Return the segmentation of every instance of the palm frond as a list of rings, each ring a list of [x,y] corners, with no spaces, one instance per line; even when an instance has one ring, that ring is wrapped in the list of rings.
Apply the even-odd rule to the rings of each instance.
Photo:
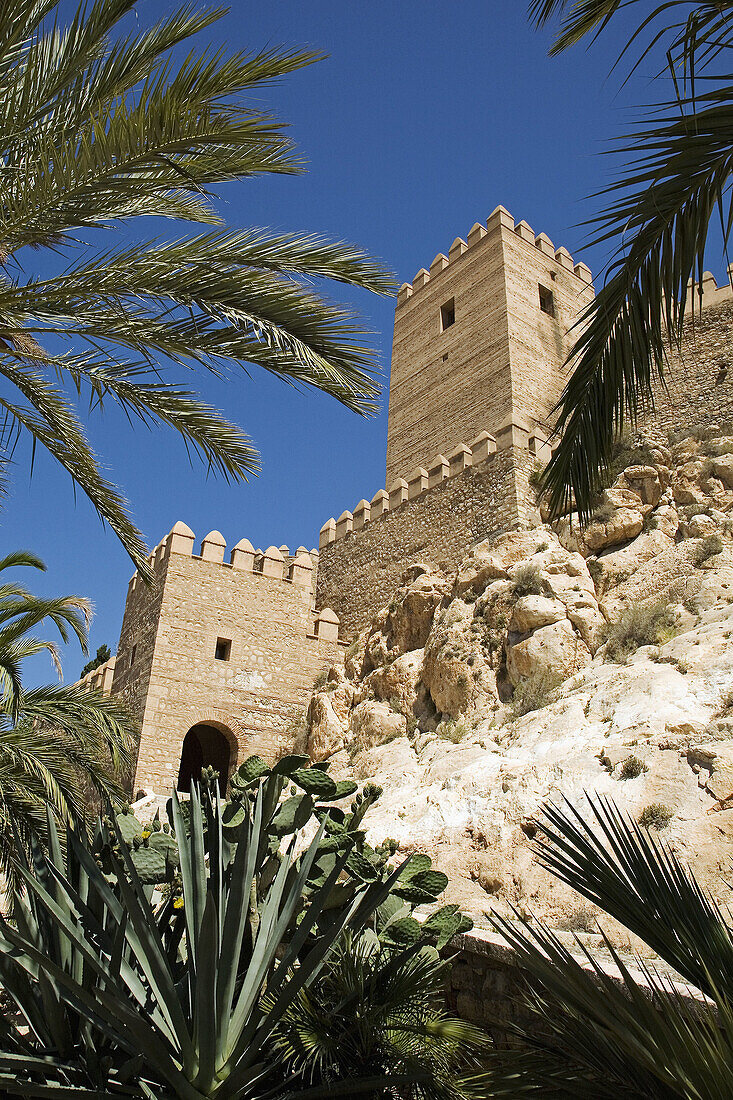
[[[294,173],[302,167],[282,123],[248,95],[320,59],[314,50],[271,46],[259,51],[228,54],[223,48],[182,49],[192,36],[212,26],[225,10],[185,2],[147,29],[118,34],[118,24],[135,6],[135,0],[87,0],[61,19],[58,2],[23,0],[0,13],[0,155],[2,159],[0,255],[6,274],[0,277],[0,373],[23,395],[23,402],[0,397],[0,457],[11,455],[18,436],[25,433],[54,456],[120,538],[141,574],[149,580],[145,548],[119,491],[104,476],[64,392],[70,384],[97,409],[107,400],[115,401],[130,418],[173,427],[214,472],[238,481],[257,470],[257,454],[244,433],[184,386],[163,374],[172,363],[221,373],[233,364],[258,364],[291,384],[317,387],[363,415],[376,410],[375,357],[356,318],[312,289],[311,280],[327,278],[386,294],[395,289],[385,269],[355,246],[310,235],[271,233],[263,229],[206,234],[92,255],[78,232],[142,216],[158,216],[219,226],[215,187],[262,173]],[[55,279],[29,279],[17,262],[18,278],[10,279],[7,264],[27,247],[86,252]],[[57,336],[73,342],[70,356],[49,355],[40,341]]]
[[[687,284],[701,281],[705,249],[711,220],[717,213],[727,243],[733,218],[729,185],[733,163],[733,146],[730,138],[733,121],[733,86],[718,88],[683,104],[689,111],[680,118],[659,117],[658,123],[635,135],[625,150],[634,160],[630,176],[602,193],[621,194],[594,222],[596,244],[620,239],[624,242],[610,268],[608,279],[582,316],[571,358],[573,373],[559,401],[557,427],[563,437],[543,477],[555,512],[569,507],[573,494],[580,513],[587,518],[593,498],[609,465],[615,435],[641,412],[654,407],[653,386],[657,380],[665,385],[668,349],[678,347],[688,315],[696,309]]]

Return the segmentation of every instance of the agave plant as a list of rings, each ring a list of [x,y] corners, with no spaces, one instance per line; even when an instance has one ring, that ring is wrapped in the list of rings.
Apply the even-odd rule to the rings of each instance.
[[[409,864],[391,868],[386,859],[371,861],[357,851],[361,830],[342,827],[346,815],[311,792],[342,794],[321,769],[302,768],[303,758],[286,758],[270,770],[254,760],[240,783],[241,797],[223,809],[215,782],[182,804],[174,793],[170,807],[174,834],[176,876],[160,898],[135,869],[141,853],[150,852],[148,829],[133,835],[129,813],[102,823],[95,845],[70,830],[66,858],[55,841],[46,856],[36,846],[32,865],[18,862],[27,895],[16,897],[17,923],[0,922],[0,979],[29,1032],[6,1026],[0,1050],[0,1085],[11,1095],[141,1096],[187,1100],[262,1096],[302,1090],[297,1072],[272,1059],[274,1032],[302,992],[314,984],[346,928],[356,935],[378,921],[379,910],[399,888],[410,890]],[[372,1076],[359,1082],[362,1092],[384,1087],[384,1078]],[[303,793],[283,799],[284,788],[293,777]],[[303,848],[302,829],[315,821],[311,842]]]
[[[726,0],[530,0],[530,17],[541,26],[560,13],[564,20],[551,52],[560,52],[588,37],[595,39],[611,23],[638,12],[639,20],[630,23],[624,54],[637,49],[641,59],[660,53],[666,59],[665,81],[657,95],[653,116],[643,128],[624,139],[619,149],[624,165],[621,176],[602,191],[610,205],[589,222],[593,243],[613,249],[603,285],[583,315],[569,361],[574,368],[558,406],[559,445],[541,478],[557,511],[573,501],[586,517],[612,461],[615,434],[653,403],[654,384],[667,379],[669,350],[677,347],[698,305],[687,284],[701,284],[710,229],[721,231],[725,255],[733,223],[731,180],[733,172],[733,133],[731,123],[733,88],[727,62],[733,39],[733,2]]]
[[[260,106],[262,87],[319,59],[314,51],[273,47],[247,53],[191,47],[191,40],[219,20],[227,9],[175,3],[155,24],[125,23],[138,0],[96,0],[70,5],[54,0],[15,0],[0,5],[0,405],[0,456],[9,452],[20,434],[46,449],[70,475],[121,539],[142,575],[147,575],[146,551],[118,489],[103,475],[73,404],[78,396],[94,407],[115,405],[133,420],[173,428],[213,472],[238,481],[258,468],[258,454],[244,433],[190,390],[178,368],[199,369],[232,379],[232,368],[257,364],[290,384],[315,386],[362,414],[375,409],[374,357],[353,314],[325,299],[314,281],[326,278],[389,294],[394,284],[381,265],[353,246],[307,234],[273,232],[263,228],[225,227],[216,205],[216,186],[257,175],[299,172],[302,164],[282,124]],[[126,223],[132,233],[142,217],[174,218],[178,227],[167,237],[109,240],[109,229]],[[62,257],[58,273],[36,266],[43,249]],[[105,228],[107,239],[95,245],[94,232]],[[198,232],[186,232],[183,222],[199,225]]]
[[[606,966],[578,941],[573,952],[542,922],[513,921],[494,916],[494,923],[513,947],[531,982],[526,1007],[530,1023],[517,1031],[524,1049],[502,1055],[492,1076],[492,1096],[521,1096],[605,1098],[722,1100],[733,1095],[733,933],[728,916],[654,832],[644,829],[604,799],[589,800],[590,822],[571,806],[546,808],[541,818],[537,852],[544,866],[643,940],[668,966],[699,992],[681,989],[678,978],[639,957],[631,968],[604,935],[605,946],[620,975],[620,981],[612,979]]]

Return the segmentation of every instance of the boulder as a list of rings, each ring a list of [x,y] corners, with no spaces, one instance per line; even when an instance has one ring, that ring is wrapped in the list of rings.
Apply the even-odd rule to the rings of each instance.
[[[713,471],[718,478],[729,488],[733,488],[733,453],[727,453],[714,458],[712,464]]]
[[[473,606],[464,604],[461,600],[454,600],[449,606],[439,612],[425,650],[422,678],[438,712],[455,718],[473,709],[479,704],[490,704],[496,700],[496,683],[493,671],[486,662],[486,656],[481,646],[480,635],[472,629],[474,623]]]
[[[583,533],[583,542],[589,551],[596,552],[609,546],[616,545],[629,541],[640,533],[643,527],[644,517],[640,510],[624,507],[619,509],[604,522],[592,522]]]
[[[328,758],[343,749],[345,728],[333,709],[330,693],[326,692],[320,692],[312,695],[307,714],[308,734],[307,749],[309,756],[315,761],[320,761]]]
[[[523,634],[553,623],[565,617],[565,606],[560,600],[539,595],[528,595],[519,598],[514,606],[509,626],[510,631]]]
[[[350,737],[350,750],[355,751],[363,751],[396,738],[406,736],[407,730],[407,722],[405,716],[396,712],[386,703],[373,700],[365,700],[354,708],[351,716],[349,729]]]
[[[390,650],[404,653],[423,648],[429,635],[436,609],[453,585],[443,573],[425,571],[414,577],[407,573],[408,584],[397,593],[389,611],[387,630],[390,641]]]
[[[403,713],[407,714],[412,711],[423,662],[423,651],[420,649],[403,654],[391,663],[376,670],[364,680],[364,689],[375,696],[377,700],[394,703]]]
[[[648,465],[637,465],[626,468],[623,473],[623,478],[633,492],[639,496],[644,504],[654,507],[658,504],[662,495],[663,488],[657,467]]]
[[[597,563],[598,577],[604,591],[625,581],[635,573],[637,569],[673,545],[673,538],[658,528],[642,533],[626,546],[619,549],[605,551],[598,556]]]
[[[589,664],[592,658],[588,647],[566,618],[555,623],[536,630],[528,637],[510,646],[507,655],[507,672],[515,687],[520,681],[533,676],[546,675],[553,679],[564,680]]]

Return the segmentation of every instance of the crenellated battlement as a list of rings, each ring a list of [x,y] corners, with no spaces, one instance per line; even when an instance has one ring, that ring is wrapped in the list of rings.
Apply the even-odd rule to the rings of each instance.
[[[319,554],[316,549],[308,550],[302,545],[292,554],[286,544],[280,547],[270,546],[266,550],[256,549],[247,538],[240,539],[232,548],[225,562],[227,544],[222,534],[215,529],[202,539],[198,555],[194,553],[196,535],[183,521],[178,521],[167,535],[154,549],[147,560],[156,575],[171,554],[183,555],[205,562],[216,563],[226,568],[298,585],[314,593]],[[144,583],[137,570],[129,582],[128,593],[132,593]]]
[[[352,511],[345,510],[338,519],[330,518],[320,529],[319,550],[362,529],[367,525],[462,473],[469,468],[478,466],[488,461],[498,452],[514,447],[525,450],[539,462],[544,464],[552,456],[549,434],[536,426],[532,428],[523,420],[515,417],[498,427],[494,434],[484,430],[469,443],[460,443],[446,454],[438,453],[425,467],[417,466],[407,477],[395,479],[387,489],[380,489],[369,501],[361,499]]]
[[[515,223],[513,216],[502,206],[497,206],[488,219],[485,227],[480,223],[475,223],[465,239],[456,237],[447,254],[439,253],[428,268],[420,268],[411,283],[404,283],[397,292],[397,310],[409,302],[415,293],[437,278],[489,235],[502,229],[509,231],[545,255],[554,259],[559,266],[574,274],[585,288],[592,286],[592,272],[584,262],[575,263],[571,254],[564,246],[555,247],[549,237],[544,233],[536,234],[525,220]]]
[[[687,313],[697,312],[702,309],[724,304],[733,300],[733,263],[728,268],[728,281],[719,287],[713,274],[709,270],[703,273],[702,282],[698,285],[692,282],[688,282],[688,296]]]
[[[97,690],[107,695],[111,693],[117,656],[113,655],[106,661],[87,673],[76,682],[77,686],[81,686],[89,690]]]

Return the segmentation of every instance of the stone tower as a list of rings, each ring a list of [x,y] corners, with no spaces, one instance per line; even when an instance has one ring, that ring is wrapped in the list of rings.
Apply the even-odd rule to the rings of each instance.
[[[511,436],[513,423],[529,433],[545,424],[566,379],[563,365],[574,338],[567,333],[593,294],[590,269],[583,263],[576,264],[564,247],[556,249],[545,234],[536,235],[524,220],[515,225],[511,215],[499,205],[485,225],[475,224],[466,241],[457,237],[447,255],[440,254],[399,291],[396,308],[390,382],[386,485],[422,466],[436,453],[448,454],[461,441],[467,443],[486,429],[494,435],[501,450],[503,433]]]
[[[180,521],[149,557],[155,580],[147,586],[136,573],[130,581],[117,654],[82,681],[123,697],[140,726],[140,741],[134,787],[167,793],[174,787],[185,790],[204,764],[216,767],[224,781],[237,762],[256,752],[270,762],[293,745],[293,725],[302,715],[318,673],[342,659],[337,616],[328,609],[315,613],[313,603],[317,555],[301,548],[292,556],[285,547],[256,551],[246,538],[238,542],[225,562],[225,540],[217,530],[204,537],[198,554],[194,554],[194,533]]]

